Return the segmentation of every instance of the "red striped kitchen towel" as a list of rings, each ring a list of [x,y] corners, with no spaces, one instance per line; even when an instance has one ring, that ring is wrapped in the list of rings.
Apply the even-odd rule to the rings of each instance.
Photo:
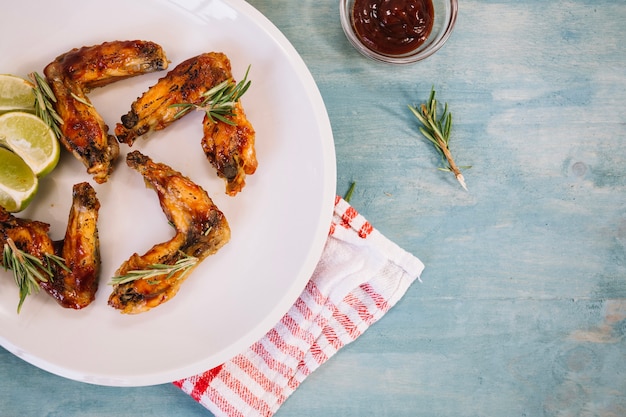
[[[401,298],[412,283],[418,278],[424,267],[421,261],[386,238],[342,198],[336,197],[334,216],[322,256],[304,291],[278,324],[261,339],[246,350],[220,366],[197,375],[173,383],[217,416],[272,416],[304,379],[345,345],[353,341],[382,316]]]

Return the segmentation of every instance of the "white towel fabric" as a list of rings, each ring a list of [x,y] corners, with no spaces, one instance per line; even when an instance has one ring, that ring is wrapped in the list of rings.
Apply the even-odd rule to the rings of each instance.
[[[388,311],[402,296],[424,269],[422,262],[389,240],[379,232],[342,198],[336,197],[334,216],[324,251],[311,279],[298,299],[277,325],[255,344],[222,365],[197,375],[173,383],[219,417],[272,416],[307,376],[336,353],[343,346],[353,341]]]

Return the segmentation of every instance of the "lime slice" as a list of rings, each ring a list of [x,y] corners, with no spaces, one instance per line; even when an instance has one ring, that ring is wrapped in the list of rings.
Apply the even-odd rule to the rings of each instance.
[[[0,114],[10,111],[18,110],[27,111],[34,111],[35,101],[35,97],[33,89],[33,84],[26,80],[16,76],[4,74],[0,74]]]
[[[17,212],[26,208],[37,192],[38,184],[38,180],[36,176],[27,164],[17,155],[7,149],[0,147],[0,205],[10,212]]]
[[[22,158],[30,167],[37,177],[42,177],[47,174],[55,168],[59,160],[60,150],[59,143],[54,133],[46,123],[38,117],[32,114],[18,111],[3,114],[0,117],[0,144],[11,150]]]

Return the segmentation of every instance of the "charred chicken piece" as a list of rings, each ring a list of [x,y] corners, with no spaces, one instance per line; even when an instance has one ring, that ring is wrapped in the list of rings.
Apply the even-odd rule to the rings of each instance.
[[[0,246],[13,245],[18,249],[38,259],[41,266],[53,272],[51,277],[42,268],[38,268],[42,276],[47,277],[47,281],[38,279],[38,285],[49,294],[64,308],[81,309],[87,306],[94,300],[98,285],[100,261],[99,242],[97,226],[98,213],[100,205],[93,188],[87,183],[75,184],[73,191],[73,201],[64,240],[54,243],[49,236],[49,224],[38,221],[17,218],[0,207]],[[66,269],[50,261],[50,255],[63,256]]]
[[[51,64],[45,69],[45,73],[57,99],[55,109],[63,121],[60,140],[64,147],[83,163],[96,182],[103,183],[107,181],[113,169],[113,164],[119,153],[119,146],[113,137],[108,134],[108,127],[102,118],[86,98],[84,88],[75,82],[63,78],[58,65]]]
[[[98,281],[100,269],[100,252],[99,237],[97,225],[100,205],[94,189],[87,183],[80,183],[73,186],[73,202],[71,207],[65,236],[60,249],[56,252],[63,258],[68,269],[61,268],[53,280],[40,283],[40,287],[53,296],[65,308],[82,309],[93,301],[98,287]]]
[[[175,227],[175,235],[168,241],[155,245],[143,255],[134,254],[117,269],[112,292],[109,298],[109,305],[127,314],[135,314],[147,311],[169,300],[175,296],[183,282],[197,265],[208,256],[215,253],[230,240],[230,228],[224,215],[215,205],[207,193],[201,187],[167,165],[155,162],[138,151],[127,154],[127,165],[141,174],[145,180],[157,193],[161,207],[167,219]],[[195,261],[185,268],[146,277],[141,277],[124,282],[121,278],[129,276],[136,272],[154,272],[156,265],[160,268],[176,265],[191,259]]]
[[[225,54],[217,52],[210,52],[185,60],[170,71],[131,105],[131,110],[125,115],[121,117],[121,123],[116,124],[115,133],[119,142],[132,146],[137,137],[163,129],[175,121],[180,109],[171,105],[185,103],[198,105],[204,100],[202,94],[218,84],[231,78],[231,63]]]
[[[167,69],[168,61],[161,47],[152,42],[140,41],[113,41],[94,46],[74,49],[58,57],[43,70],[56,98],[55,109],[63,121],[61,128],[62,135],[60,140],[67,150],[83,163],[96,182],[105,183],[113,169],[113,162],[119,154],[119,146],[113,135],[109,135],[109,129],[86,95],[92,88],[103,86],[119,80],[147,73]]]
[[[233,123],[231,124],[218,120],[212,120],[206,115],[203,120],[203,137],[201,142],[203,150],[207,158],[217,171],[217,175],[225,180],[227,194],[233,196],[244,188],[246,175],[254,174],[258,165],[255,150],[255,132],[251,124],[246,117],[245,113],[240,101],[236,101],[233,111],[234,115],[225,117]]]

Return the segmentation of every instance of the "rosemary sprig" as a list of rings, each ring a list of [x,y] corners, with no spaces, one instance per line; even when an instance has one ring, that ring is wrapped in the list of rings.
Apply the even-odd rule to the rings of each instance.
[[[46,282],[54,280],[55,272],[52,267],[55,265],[69,271],[64,259],[53,254],[44,254],[45,262],[30,254],[19,249],[11,238],[8,238],[3,249],[3,265],[5,270],[11,270],[15,281],[19,289],[20,300],[17,309],[18,314],[27,296],[39,291],[39,282]]]
[[[447,162],[448,166],[439,169],[453,172],[457,180],[466,191],[467,189],[465,180],[459,168],[456,164],[451,154],[449,147],[450,134],[452,123],[452,116],[448,109],[447,103],[444,103],[443,112],[439,118],[437,115],[438,103],[435,97],[435,91],[433,87],[427,103],[421,105],[419,109],[410,105],[408,107],[415,116],[422,124],[419,129],[422,134],[433,144]]]
[[[63,121],[54,108],[54,104],[57,100],[51,88],[43,77],[36,72],[33,72],[28,75],[34,85],[35,103],[35,114],[39,117],[52,129],[57,138],[61,138],[61,132],[60,127],[63,123]]]
[[[172,104],[171,107],[179,107],[180,109],[174,116],[175,119],[179,118],[186,114],[193,109],[197,109],[205,111],[210,121],[214,123],[219,120],[230,125],[235,125],[236,123],[226,117],[234,116],[233,110],[236,103],[245,93],[248,89],[251,83],[247,78],[250,69],[249,65],[244,77],[239,83],[235,83],[232,79],[224,81],[210,89],[202,94],[203,100],[201,104],[185,103],[180,103]]]
[[[123,284],[141,279],[153,279],[165,275],[166,280],[175,274],[182,272],[178,279],[182,279],[199,261],[199,259],[181,252],[183,257],[177,261],[172,265],[158,263],[150,265],[146,269],[140,270],[134,270],[128,271],[123,275],[117,275],[112,278],[110,284],[113,285],[118,284]]]

